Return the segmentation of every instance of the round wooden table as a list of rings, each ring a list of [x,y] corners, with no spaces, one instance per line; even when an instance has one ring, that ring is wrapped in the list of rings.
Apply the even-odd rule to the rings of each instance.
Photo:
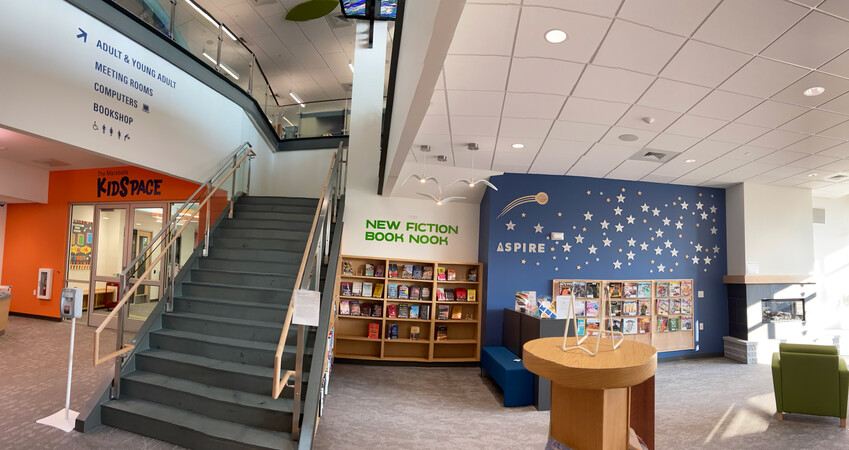
[[[614,352],[610,339],[603,338],[597,356],[591,356],[580,350],[562,351],[563,337],[554,337],[528,341],[523,348],[523,363],[529,371],[552,382],[550,424],[550,436],[560,443],[575,449],[628,449],[630,392],[631,387],[642,383],[654,375],[657,365],[657,352],[655,347],[626,339]],[[584,345],[595,346],[595,337],[589,337]],[[576,338],[568,338],[566,347],[576,345]]]

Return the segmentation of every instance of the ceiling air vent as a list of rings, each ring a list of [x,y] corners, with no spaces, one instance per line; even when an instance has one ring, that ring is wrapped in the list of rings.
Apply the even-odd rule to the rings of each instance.
[[[57,167],[68,166],[71,164],[51,158],[47,159],[41,160],[35,160],[36,163],[49,167]]]
[[[655,149],[644,148],[632,155],[629,159],[663,164],[669,161],[679,155],[679,153],[675,152],[657,150]]]
[[[842,172],[838,172],[827,177],[823,178],[823,180],[836,183],[841,182],[848,180],[849,180],[849,173]]]

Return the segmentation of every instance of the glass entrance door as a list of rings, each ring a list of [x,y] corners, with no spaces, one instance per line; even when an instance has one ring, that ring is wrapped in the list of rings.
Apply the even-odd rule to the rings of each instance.
[[[128,261],[126,256],[127,252],[126,231],[129,208],[129,204],[115,205],[95,205],[94,232],[93,270],[89,292],[87,309],[88,313],[88,326],[99,326],[119,301],[119,276]],[[113,322],[109,327],[115,327]]]
[[[161,206],[136,206],[132,207],[131,233],[131,247],[130,260],[127,264],[131,262],[144,251],[144,253],[134,269],[134,276],[130,279],[130,283],[135,283],[146,271],[151,270],[149,275],[138,288],[129,306],[129,316],[130,320],[145,321],[161,297],[162,288],[162,270],[164,266],[164,258],[154,264],[155,260],[160,256],[161,246],[146,250],[145,249],[163,226],[165,208]]]

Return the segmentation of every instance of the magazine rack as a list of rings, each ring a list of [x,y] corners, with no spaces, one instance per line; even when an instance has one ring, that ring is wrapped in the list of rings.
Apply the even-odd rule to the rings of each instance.
[[[584,336],[579,335],[578,330],[574,296],[570,296],[570,310],[568,314],[569,320],[564,331],[563,342],[561,348],[563,351],[567,351],[577,349],[581,350],[592,356],[596,356],[598,354],[601,341],[604,337],[610,337],[612,351],[615,351],[620,346],[624,339],[623,333],[605,329],[610,317],[605,315],[606,306],[609,294],[609,286],[605,286],[603,300],[601,304],[600,316],[601,318],[598,331],[587,330]],[[575,345],[567,347],[567,340],[569,323],[573,325],[573,330],[577,340]],[[590,350],[582,344],[593,334],[597,335],[594,349]]]

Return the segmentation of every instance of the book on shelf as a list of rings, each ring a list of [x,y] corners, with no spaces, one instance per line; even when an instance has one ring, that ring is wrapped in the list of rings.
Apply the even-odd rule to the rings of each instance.
[[[407,279],[411,279],[413,274],[413,265],[411,264],[406,264],[401,267],[403,268],[402,269],[401,278]]]
[[[398,271],[397,264],[388,264],[388,277],[391,278],[398,278]]]
[[[349,301],[347,300],[341,300],[340,303],[340,309],[339,314],[344,315],[350,315],[350,308]]]
[[[472,282],[476,282],[477,280],[477,268],[473,267],[472,267],[468,269],[467,280],[468,281]]]
[[[342,282],[341,285],[341,295],[346,296],[351,296],[352,294],[352,283],[350,282]]]
[[[380,324],[378,323],[370,323],[368,327],[368,336],[366,336],[370,339],[379,339],[380,333],[379,334]]]
[[[397,317],[397,305],[395,304],[388,304],[386,310],[387,308],[387,317],[391,317],[393,318]]]
[[[587,290],[586,286],[586,282],[574,282],[573,285],[573,294],[575,298],[586,298]]]
[[[350,262],[346,261],[343,261],[342,270],[342,275],[347,276],[353,276],[354,274],[353,266]]]
[[[418,326],[411,326],[410,329],[410,335],[409,339],[412,340],[419,340],[420,336],[420,327]]]
[[[362,296],[367,297],[372,297],[373,291],[373,283],[369,282],[364,282],[362,286]]]
[[[622,320],[624,319],[618,318],[612,318],[614,319],[610,319],[610,330],[616,332],[622,332]]]
[[[425,280],[433,280],[433,266],[424,266],[423,268],[422,279]]]
[[[638,315],[638,302],[633,300],[623,302],[623,316],[634,316]]]
[[[643,316],[647,315],[651,315],[651,300],[649,299],[642,299],[644,300],[639,300],[639,315]]]
[[[657,302],[657,314],[660,315],[668,315],[669,313],[669,300],[667,299],[659,299]]]
[[[623,334],[638,334],[638,329],[637,318],[624,318],[623,321],[622,330]]]
[[[668,317],[657,317],[657,332],[667,332],[668,330]]]
[[[421,299],[424,300],[431,300],[431,288],[427,286],[422,286],[421,289]]]
[[[681,283],[679,282],[669,282],[669,296],[672,297],[677,297],[681,295]]]
[[[354,316],[358,316],[361,315],[360,306],[359,301],[355,300],[351,300],[353,301],[350,301],[350,314]]]
[[[437,288],[437,296],[436,300],[439,301],[445,301],[446,298],[445,293],[445,289],[443,288]]]
[[[382,283],[375,283],[375,285],[373,293],[373,297],[378,298],[382,298],[383,294],[384,284]]]
[[[692,299],[688,298],[683,298],[685,299],[681,299],[681,314],[692,314]]]
[[[584,318],[577,318],[576,320],[577,332],[577,336],[581,336],[585,335],[586,331],[586,319]]]
[[[611,301],[610,304],[610,316],[621,316],[622,314],[622,301]]]
[[[455,291],[455,296],[457,301],[467,301],[467,290],[464,288],[456,288]]]
[[[476,289],[468,289],[467,292],[467,301],[470,302],[475,302],[477,301],[476,294]]]
[[[657,297],[667,297],[668,295],[668,291],[669,283],[667,282],[657,282],[656,287],[656,293]]]
[[[389,298],[393,299],[398,298],[398,285],[393,283],[389,283],[387,286],[387,298]]]
[[[438,305],[438,311],[437,320],[448,320],[449,318],[450,309],[450,305]]]
[[[688,280],[681,282],[681,296],[688,296],[692,295],[692,290],[693,286],[692,281]]]
[[[439,325],[436,329],[436,340],[439,341],[444,341],[448,339],[448,329],[447,325]]]
[[[383,265],[377,265],[375,269],[375,276],[378,277],[384,277],[385,275],[385,266]]]
[[[375,266],[372,264],[365,264],[364,269],[364,275],[372,277],[375,276]]]
[[[417,319],[419,318],[420,306],[418,305],[410,305],[409,318],[413,319]]]
[[[651,298],[651,282],[639,282],[638,284],[637,297],[642,298]]]
[[[448,301],[454,301],[456,300],[455,293],[455,289],[449,288],[450,289],[445,289],[445,300]]]
[[[608,284],[608,288],[609,298],[622,298],[622,282],[614,282]]]
[[[558,284],[557,290],[558,294],[556,295],[565,296],[571,296],[573,295],[572,290],[572,284],[571,282],[567,282],[559,281]]]
[[[376,304],[372,305],[372,312],[371,316],[374,317],[382,317],[382,306],[379,304]]]
[[[670,332],[674,332],[679,330],[680,324],[680,319],[676,317],[670,317],[668,321],[668,329]]]
[[[388,328],[388,339],[398,339],[398,325],[396,324],[390,324]]]
[[[414,265],[413,267],[412,274],[412,278],[415,279],[419,280],[423,278],[423,266],[419,265]]]
[[[585,306],[585,313],[587,317],[598,317],[599,313],[599,300],[587,300]]]
[[[352,296],[362,296],[363,284],[362,282],[353,282],[352,285]]]
[[[456,271],[455,269],[447,268],[446,271],[447,281],[456,281]]]
[[[681,319],[681,330],[693,330],[693,317],[691,316],[682,316]]]
[[[369,304],[365,304],[361,305],[361,315],[364,316],[371,316],[372,314],[372,306]]]
[[[591,331],[598,331],[600,327],[600,319],[596,318],[587,318],[586,321],[586,327],[588,332]]]
[[[399,285],[398,290],[398,298],[401,299],[409,299],[409,286],[405,285]]]
[[[639,334],[651,333],[651,317],[639,317],[638,320],[638,330]]]
[[[637,284],[633,282],[627,282],[625,283],[624,284],[624,290],[623,297],[626,298],[636,298],[637,296]]]
[[[399,318],[409,318],[409,305],[404,303],[402,303],[398,305],[397,316]]]
[[[670,302],[670,309],[669,307],[670,314],[681,314],[681,300],[679,299],[671,299]]]
[[[577,317],[584,317],[586,314],[586,301],[582,300],[574,300],[574,315]],[[567,301],[564,307],[568,309],[568,308],[572,306]],[[567,311],[563,311],[562,316],[568,314],[568,310]],[[557,316],[560,318],[560,315]],[[559,306],[561,305],[556,305]]]
[[[437,269],[437,280],[440,281],[445,281],[446,279],[446,273],[445,268],[441,267],[440,267],[438,268]]]
[[[417,285],[411,285],[410,288],[409,292],[409,296],[411,300],[420,300],[421,298],[421,287]]]
[[[429,320],[430,318],[430,305],[421,305],[420,314],[420,318],[424,320]]]
[[[462,307],[459,305],[453,305],[451,311],[451,319],[455,320],[459,320],[462,319]]]

